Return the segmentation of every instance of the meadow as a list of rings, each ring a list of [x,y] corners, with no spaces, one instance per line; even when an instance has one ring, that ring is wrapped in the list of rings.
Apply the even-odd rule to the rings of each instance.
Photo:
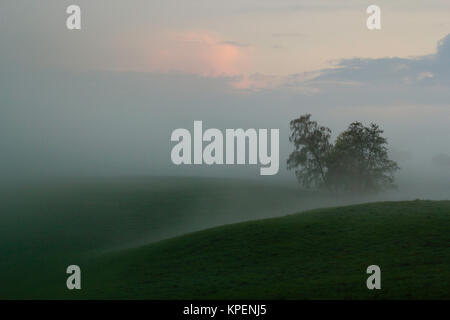
[[[367,298],[396,299],[429,298],[437,299],[450,298],[450,201],[423,201],[381,202],[337,207],[342,204],[319,193],[303,191],[299,187],[226,179],[161,177],[147,178],[99,179],[31,186],[5,190],[1,193],[1,214],[0,272],[2,279],[0,298],[51,299],[211,299],[215,298],[234,299],[363,299]],[[82,291],[66,290],[66,266],[77,263],[82,269]],[[380,265],[382,272],[382,290],[369,291],[365,286],[366,268],[372,264]]]

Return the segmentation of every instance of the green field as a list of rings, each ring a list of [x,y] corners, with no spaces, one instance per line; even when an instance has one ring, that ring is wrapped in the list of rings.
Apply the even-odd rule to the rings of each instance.
[[[113,183],[109,180],[24,188],[2,192],[1,205],[0,273],[3,279],[0,288],[0,298],[123,298],[176,299],[219,298],[280,299],[419,298],[450,299],[450,201],[382,202],[313,210],[291,215],[286,214],[314,207],[332,206],[334,202],[320,194],[305,192],[293,186],[263,185],[253,182],[216,179],[184,178],[153,178],[149,179],[122,179]],[[79,264],[82,270],[82,291],[67,291],[65,268],[70,264]],[[378,264],[382,271],[382,291],[368,291],[365,286],[367,265]]]

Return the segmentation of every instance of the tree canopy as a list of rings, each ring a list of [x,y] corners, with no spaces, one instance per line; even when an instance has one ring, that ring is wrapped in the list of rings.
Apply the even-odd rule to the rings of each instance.
[[[352,122],[347,129],[338,136],[334,144],[330,143],[331,135],[331,129],[321,126],[315,121],[311,120],[311,114],[305,114],[290,122],[291,133],[289,138],[294,146],[294,150],[290,155],[287,161],[288,169],[293,169],[299,182],[306,188],[325,188],[331,191],[342,191],[356,193],[372,193],[395,187],[394,180],[394,174],[399,168],[396,162],[388,158],[387,139],[382,136],[383,132],[378,125],[372,123],[367,127],[360,122]]]

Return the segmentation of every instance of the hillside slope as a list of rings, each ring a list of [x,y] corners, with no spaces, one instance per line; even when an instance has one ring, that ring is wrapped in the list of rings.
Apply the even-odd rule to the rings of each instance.
[[[347,299],[351,298],[438,299],[450,299],[450,201],[410,201],[406,202],[384,202],[316,210],[288,216],[228,225],[193,233],[141,247],[111,252],[94,257],[83,264],[83,289],[79,292],[47,288],[49,296],[73,298],[218,299]],[[369,291],[366,287],[366,267],[373,264],[380,265],[382,273],[382,290]]]
[[[65,269],[69,264],[80,263],[86,257],[107,250],[135,247],[168,238],[225,224],[284,215],[294,212],[321,206],[336,205],[334,200],[322,194],[303,190],[294,185],[289,185],[230,179],[187,177],[119,177],[115,178],[70,178],[15,187],[0,185],[0,298],[18,298],[41,297],[43,290],[58,275],[65,277]]]

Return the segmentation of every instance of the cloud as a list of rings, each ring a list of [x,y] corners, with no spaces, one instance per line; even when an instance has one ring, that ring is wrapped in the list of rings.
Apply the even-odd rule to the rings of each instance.
[[[279,76],[256,73],[251,75],[241,74],[231,86],[237,89],[264,90],[277,90],[283,92],[288,91],[308,95],[315,94],[328,102],[333,99],[338,103],[349,105],[356,105],[375,104],[386,105],[393,102],[403,104],[407,103],[422,104],[449,104],[450,98],[450,34],[437,43],[436,53],[424,56],[407,58],[391,57],[373,59],[359,58],[343,59],[333,62],[333,67],[309,72],[297,73],[284,76]]]
[[[298,98],[317,105],[368,106],[380,105],[381,106],[414,104],[415,105],[448,105],[450,101],[450,34],[438,42],[436,53],[424,56],[407,58],[393,57],[374,59],[359,58],[343,59],[334,63],[333,67],[309,73],[301,73],[285,76],[275,82],[279,84],[278,90],[283,91],[289,90],[311,95],[310,97],[299,96]]]
[[[398,58],[398,57],[374,59],[355,58],[351,59],[344,59],[338,62],[334,68],[326,69],[321,71],[321,75],[314,80],[319,81],[349,81],[367,84],[389,86],[394,84],[411,86],[448,85],[450,84],[450,34],[443,39],[438,43],[436,54],[414,58]]]
[[[229,41],[223,41],[218,35],[205,31],[191,31],[187,32],[167,32],[161,35],[152,41],[148,51],[148,61],[146,71],[169,72],[175,72],[214,77],[221,76],[231,76],[240,74],[245,72],[248,58],[247,52],[243,49],[244,45]]]

